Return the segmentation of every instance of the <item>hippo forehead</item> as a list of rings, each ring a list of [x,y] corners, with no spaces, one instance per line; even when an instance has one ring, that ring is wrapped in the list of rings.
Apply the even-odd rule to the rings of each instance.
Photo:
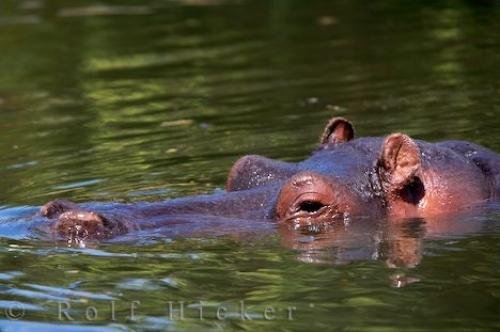
[[[229,173],[226,187],[229,191],[248,189],[264,185],[275,184],[284,182],[288,180],[297,173],[306,172],[311,172],[334,178],[343,183],[351,183],[361,181],[367,178],[368,174],[373,168],[379,154],[381,144],[383,140],[379,138],[366,137],[357,139],[341,144],[324,144],[314,151],[310,158],[297,163],[284,162],[255,155],[246,156],[238,160],[233,166]]]
[[[375,166],[374,164],[378,158],[382,142],[381,138],[366,137],[353,140],[342,144],[334,145],[325,144],[321,146],[313,153],[311,157],[301,162],[297,165],[300,170],[317,172],[329,176],[335,176],[339,177],[346,176],[359,176]]]

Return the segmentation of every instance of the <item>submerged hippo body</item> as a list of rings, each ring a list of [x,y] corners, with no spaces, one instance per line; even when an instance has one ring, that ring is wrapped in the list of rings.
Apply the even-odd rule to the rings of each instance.
[[[469,207],[474,204],[499,198],[500,188],[500,156],[492,151],[472,143],[460,141],[447,141],[433,144],[411,138],[399,132],[382,138],[374,137],[354,138],[354,129],[348,121],[342,118],[334,118],[329,121],[321,138],[320,145],[310,158],[298,163],[290,163],[272,160],[259,156],[246,156],[238,160],[230,170],[225,191],[208,195],[195,196],[154,203],[116,204],[76,204],[61,200],[52,201],[41,208],[41,215],[46,219],[44,225],[59,237],[70,240],[94,239],[100,240],[135,231],[162,227],[199,217],[231,220],[270,221],[300,226],[331,224],[337,221],[366,216],[386,216],[390,219],[418,218],[453,212]]]

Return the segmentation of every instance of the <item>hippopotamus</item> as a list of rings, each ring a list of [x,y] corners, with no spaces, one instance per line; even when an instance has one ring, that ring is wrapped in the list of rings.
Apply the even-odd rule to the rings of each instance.
[[[413,218],[430,218],[444,214],[456,213],[481,203],[497,200],[500,192],[500,156],[491,150],[470,142],[453,140],[432,143],[412,138],[404,133],[393,133],[384,137],[356,137],[354,126],[346,118],[334,117],[328,121],[317,146],[310,157],[298,163],[278,161],[255,155],[247,155],[236,161],[229,172],[225,189],[208,194],[155,202],[133,203],[88,203],[78,204],[65,200],[54,200],[41,207],[42,225],[58,238],[70,241],[100,241],[140,231],[146,231],[161,227],[173,227],[188,220],[194,223],[217,219],[246,224],[249,228],[261,222],[320,230],[323,226],[360,220],[367,224],[375,218],[382,217],[392,220],[409,220]]]

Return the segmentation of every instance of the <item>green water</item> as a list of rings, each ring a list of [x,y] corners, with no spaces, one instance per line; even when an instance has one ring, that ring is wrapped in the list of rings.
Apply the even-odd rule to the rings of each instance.
[[[133,330],[263,330],[402,331],[458,330],[500,331],[500,209],[497,205],[455,221],[469,227],[466,232],[442,232],[420,223],[392,230],[381,221],[374,221],[373,232],[343,231],[348,236],[292,236],[272,226],[266,234],[168,238],[156,236],[129,243],[107,243],[87,250],[16,237],[16,220],[52,198],[64,197],[77,201],[149,201],[210,192],[223,187],[228,169],[239,156],[251,153],[292,161],[304,159],[315,146],[324,122],[333,114],[347,117],[356,124],[358,136],[383,135],[397,130],[425,140],[468,139],[500,152],[500,5],[494,1],[307,1],[228,1],[206,0],[162,1],[70,1],[29,0],[0,2],[0,226],[13,225],[9,236],[0,239],[0,330],[52,330],[86,329]]]

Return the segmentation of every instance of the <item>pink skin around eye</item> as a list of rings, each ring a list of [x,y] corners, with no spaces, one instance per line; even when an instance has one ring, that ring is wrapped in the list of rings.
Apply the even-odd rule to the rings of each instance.
[[[335,185],[330,179],[318,174],[307,172],[305,173],[297,174],[291,181],[284,185],[279,195],[277,207],[277,216],[279,220],[288,220],[295,217],[304,216],[315,217],[330,218],[336,215],[342,215],[345,213],[352,214],[357,204],[357,200],[349,194],[347,190],[340,185]]]

